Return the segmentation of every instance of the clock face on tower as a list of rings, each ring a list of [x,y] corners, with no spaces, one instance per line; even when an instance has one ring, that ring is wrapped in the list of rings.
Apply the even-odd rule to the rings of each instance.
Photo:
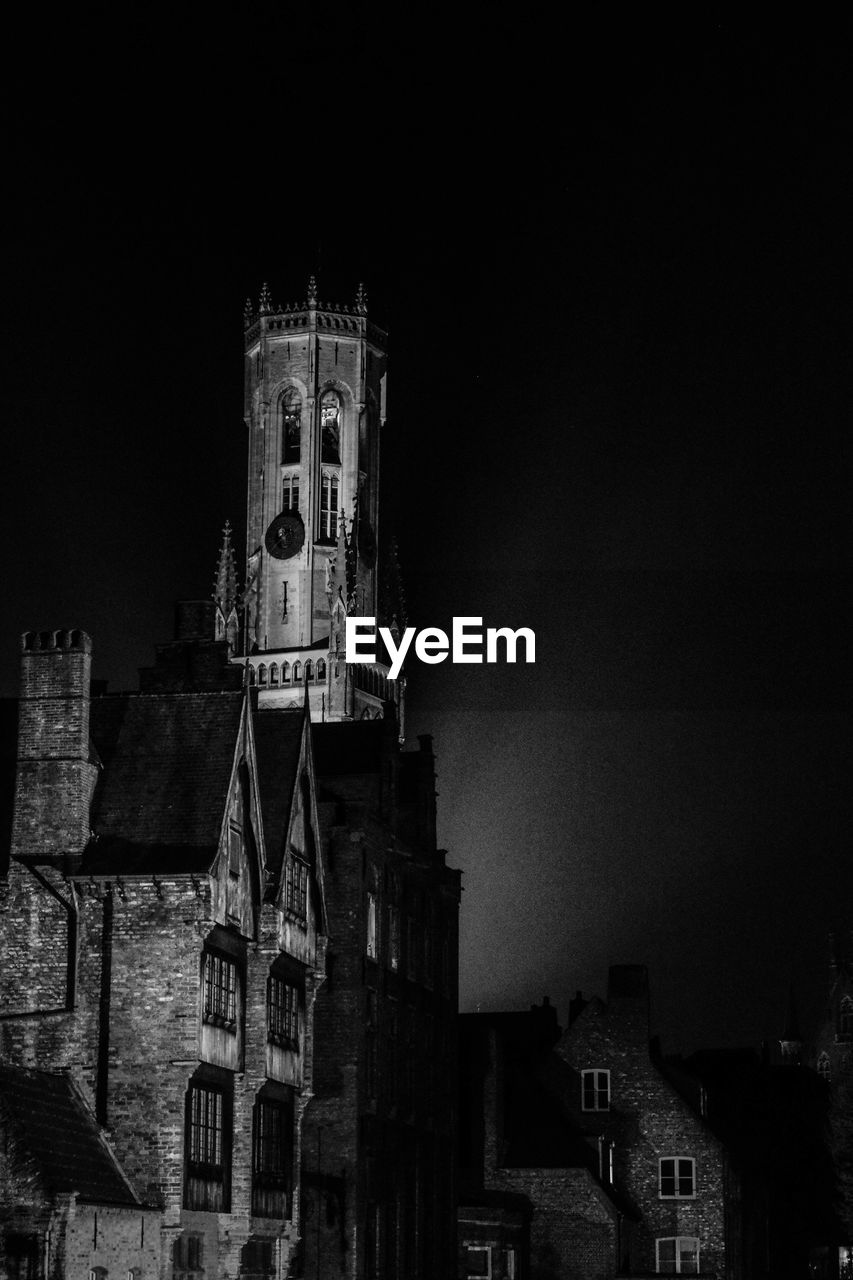
[[[286,560],[296,555],[303,546],[305,535],[304,525],[301,517],[296,511],[288,510],[278,515],[271,523],[265,535],[265,545],[268,552],[275,560]]]

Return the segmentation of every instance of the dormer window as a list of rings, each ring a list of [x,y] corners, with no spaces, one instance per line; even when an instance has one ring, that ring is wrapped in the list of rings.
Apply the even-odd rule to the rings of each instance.
[[[340,464],[340,444],[341,410],[340,398],[336,392],[329,390],[324,393],[321,399],[321,463],[329,463]]]
[[[301,413],[302,409],[301,398],[296,388],[289,388],[282,400],[282,461],[284,465],[291,465],[300,461],[301,453]],[[292,505],[298,506],[298,502]]]
[[[610,1071],[605,1069],[589,1069],[581,1071],[582,1091],[582,1111],[608,1111],[610,1107]]]
[[[288,913],[305,922],[307,917],[308,866],[292,853],[287,857],[285,881],[285,907]]]
[[[203,1015],[204,1021],[234,1031],[236,1030],[237,1007],[237,965],[227,957],[211,951],[204,951],[204,1004]]]

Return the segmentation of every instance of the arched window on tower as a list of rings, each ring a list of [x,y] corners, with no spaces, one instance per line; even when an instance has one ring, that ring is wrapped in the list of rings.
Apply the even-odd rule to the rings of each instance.
[[[341,406],[340,398],[335,391],[329,390],[324,393],[321,399],[321,462],[339,464],[340,460]]]
[[[282,510],[286,510],[291,509],[298,510],[299,506],[299,492],[300,486],[298,474],[285,474],[282,480]]]
[[[323,470],[321,483],[320,541],[336,542],[338,534],[339,506],[339,477],[334,473]]]
[[[282,399],[282,464],[287,465],[292,465],[300,462],[301,454],[301,412],[302,408],[301,397],[296,389],[291,387],[285,393]]]

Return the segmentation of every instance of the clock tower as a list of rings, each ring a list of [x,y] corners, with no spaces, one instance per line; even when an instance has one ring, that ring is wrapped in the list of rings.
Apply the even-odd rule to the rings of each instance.
[[[368,320],[366,291],[360,285],[352,307],[319,302],[316,281],[311,277],[303,303],[275,305],[265,284],[256,307],[248,301],[245,310],[245,420],[249,437],[246,589],[244,595],[243,647],[263,703],[283,708],[302,705],[306,685],[315,722],[380,716],[383,702],[390,698],[400,706],[403,681],[389,682],[385,665],[348,668],[344,660],[346,615],[378,617],[378,528],[380,428],[385,419],[387,333]]]

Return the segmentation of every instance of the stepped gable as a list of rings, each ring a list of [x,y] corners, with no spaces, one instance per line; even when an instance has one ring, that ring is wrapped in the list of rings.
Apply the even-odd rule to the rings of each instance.
[[[140,1203],[124,1176],[115,1157],[102,1137],[97,1123],[68,1076],[47,1071],[0,1065],[0,1102],[13,1137],[34,1161],[46,1187],[56,1194],[76,1194],[84,1202],[138,1207]]]
[[[92,818],[94,838],[84,854],[82,874],[191,872],[207,869],[216,855],[232,771],[243,701],[242,692],[130,696],[92,700],[91,709],[91,735],[103,769],[94,800]]]
[[[260,711],[254,719],[254,729],[260,798],[263,821],[268,874],[273,883],[277,883],[282,861],[304,730],[304,717],[290,712]]]

